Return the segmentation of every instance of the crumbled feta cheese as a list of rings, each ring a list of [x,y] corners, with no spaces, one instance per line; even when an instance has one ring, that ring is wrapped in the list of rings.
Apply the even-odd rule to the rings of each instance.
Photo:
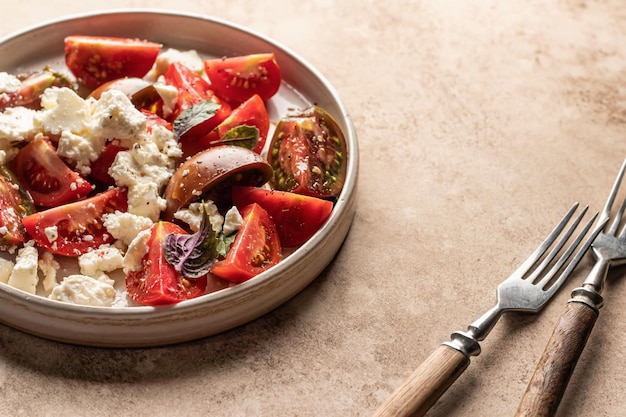
[[[188,68],[196,73],[201,74],[204,72],[204,60],[198,53],[196,50],[190,50],[182,51],[170,48],[159,54],[153,67],[150,71],[144,78],[150,81],[154,81],[166,72],[172,62],[180,62]]]
[[[198,202],[195,202],[190,204],[187,208],[178,210],[174,215],[175,218],[188,224],[190,229],[195,232],[199,230],[203,216],[202,207],[202,203]],[[207,213],[213,229],[217,233],[221,232],[224,221],[224,217],[219,212],[218,208],[211,200],[204,202]]]
[[[76,168],[82,175],[88,175],[91,171],[91,163],[97,159],[105,145],[106,140],[102,137],[93,136],[88,133],[81,135],[75,134],[67,130],[63,130],[58,140],[57,151],[58,155],[75,162]]]
[[[81,274],[88,276],[113,285],[114,281],[110,279],[106,273],[122,268],[123,256],[118,248],[108,245],[101,245],[101,246],[86,253],[78,257],[78,261]]]
[[[178,89],[174,86],[165,84],[162,80],[163,77],[160,77],[158,81],[155,83],[153,85],[155,89],[163,101],[163,116],[166,118],[171,115],[176,104],[178,96]]]
[[[150,230],[144,230],[135,237],[130,244],[123,260],[123,269],[126,274],[132,271],[136,271],[142,269],[142,260],[149,250],[147,243],[151,235]]]
[[[237,208],[234,206],[225,214],[225,218],[223,228],[223,232],[225,236],[229,236],[234,233],[238,231],[241,227],[243,219],[240,213]]]
[[[160,194],[174,172],[175,159],[169,158],[161,152],[156,144],[150,141],[136,143],[131,149],[118,153],[115,160],[109,170],[109,174],[113,177],[117,185],[128,187],[128,212],[149,218],[153,221],[157,221],[161,212],[166,206],[166,201]]]
[[[42,272],[43,278],[42,284],[45,291],[48,292],[52,291],[52,289],[58,285],[56,278],[57,272],[60,268],[60,264],[55,260],[52,253],[47,251],[43,253],[38,262],[38,266],[40,271]]]
[[[49,242],[54,242],[58,237],[58,228],[55,224],[54,226],[49,226],[44,229],[44,233],[46,237]]]
[[[33,138],[38,131],[38,127],[34,124],[37,111],[22,107],[11,107],[0,113],[0,149],[7,151],[12,147],[14,143],[22,142]]]
[[[75,274],[65,277],[61,283],[53,289],[49,297],[51,299],[74,304],[94,306],[111,306],[116,297],[116,293],[115,289],[111,284],[97,280],[97,279],[87,276]]]
[[[7,283],[12,272],[14,265],[14,264],[11,260],[3,258],[0,258],[0,282]]]
[[[15,76],[6,72],[0,72],[0,93],[14,93],[18,92],[21,86],[21,81]]]
[[[108,213],[103,215],[103,223],[108,232],[116,239],[122,241],[127,247],[131,242],[141,231],[149,229],[154,223],[151,219],[143,216],[138,216],[131,213],[117,211],[113,213]]]
[[[173,132],[161,125],[156,125],[152,127],[151,132],[148,137],[158,148],[160,152],[168,158],[173,159],[181,158],[183,154],[182,149]]]
[[[126,94],[119,90],[109,90],[102,93],[99,99],[94,106],[92,116],[92,132],[94,135],[106,138],[127,139],[134,139],[136,136],[145,132],[147,124],[147,117],[134,106]]]
[[[7,282],[11,286],[33,294],[35,294],[38,281],[38,251],[33,245],[27,245],[19,250],[16,258],[14,266]]]
[[[43,110],[37,113],[37,120],[45,132],[58,136],[63,132],[70,132],[75,135],[87,135],[90,129],[91,113],[91,106],[93,100],[84,100],[70,88],[64,87],[52,87],[46,89],[41,96],[41,105]]]

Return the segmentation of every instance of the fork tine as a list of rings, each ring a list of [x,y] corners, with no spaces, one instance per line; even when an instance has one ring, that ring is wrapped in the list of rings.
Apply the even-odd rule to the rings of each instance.
[[[512,275],[520,278],[524,276],[543,255],[553,243],[565,227],[579,206],[579,202],[575,202],[562,219],[541,244],[537,248],[517,269]]]
[[[616,235],[617,230],[622,219],[624,213],[626,209],[626,200],[625,198],[620,207],[620,208],[616,214],[614,219],[608,232],[607,233],[614,235]],[[623,237],[626,230],[626,224],[621,230],[619,234],[619,237]]]
[[[571,237],[573,233],[588,210],[588,205],[582,211],[576,218],[564,235],[556,244],[550,252],[527,279],[529,282],[533,283],[537,278],[552,261],[560,251],[565,244],[567,240]],[[562,256],[561,261],[561,266],[565,261]],[[553,276],[556,272],[555,270]],[[571,255],[571,252],[568,254]]]
[[[620,169],[603,210],[598,222],[606,222],[610,217],[611,210],[622,180],[626,171],[626,158],[625,158]]]
[[[551,282],[553,278],[572,255],[591,227],[598,215],[597,212],[586,224],[582,231],[578,235],[561,257],[552,267],[546,275],[541,279],[537,285],[543,289]],[[595,238],[602,228],[596,226],[596,231],[579,250],[577,254],[562,273],[553,283],[547,291],[550,294],[557,290],[576,266],[582,258]],[[570,228],[567,235],[563,237],[562,242],[564,244],[574,231],[587,211],[588,207],[584,209]]]

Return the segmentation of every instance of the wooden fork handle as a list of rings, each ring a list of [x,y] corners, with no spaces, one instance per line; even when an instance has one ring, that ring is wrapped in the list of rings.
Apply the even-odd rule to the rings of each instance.
[[[412,417],[423,416],[440,397],[464,371],[470,363],[469,357],[457,350],[446,345],[441,345],[408,377],[392,395],[385,400],[371,417]]]
[[[517,417],[527,416],[540,417],[554,416],[579,358],[598,317],[599,311],[592,303],[579,302],[574,296],[567,304],[565,311],[561,316],[547,344],[540,360],[522,398],[515,415]]]

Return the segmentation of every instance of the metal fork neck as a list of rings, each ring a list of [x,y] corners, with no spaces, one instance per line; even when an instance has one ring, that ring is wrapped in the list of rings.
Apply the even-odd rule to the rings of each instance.
[[[589,273],[583,284],[583,287],[593,291],[600,295],[603,290],[604,283],[606,279],[610,264],[609,260],[603,257],[599,257]]]
[[[485,339],[493,328],[504,311],[500,306],[496,305],[471,324],[465,332],[460,331],[454,332],[451,336],[451,341],[444,344],[457,350],[462,353],[467,357],[480,355],[481,350],[479,342]]]

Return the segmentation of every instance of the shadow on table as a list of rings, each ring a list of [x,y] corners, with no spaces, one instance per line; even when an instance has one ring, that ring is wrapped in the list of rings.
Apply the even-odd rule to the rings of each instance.
[[[271,361],[273,350],[287,345],[291,330],[297,331],[299,325],[298,314],[315,298],[328,274],[327,269],[310,285],[282,306],[250,323],[220,334],[195,341],[162,347],[144,348],[102,348],[78,346],[51,341],[30,335],[0,324],[0,361],[20,367],[25,367],[40,374],[96,382],[138,382],[185,376],[192,373],[224,372],[239,365],[250,367],[260,366],[259,361]]]

